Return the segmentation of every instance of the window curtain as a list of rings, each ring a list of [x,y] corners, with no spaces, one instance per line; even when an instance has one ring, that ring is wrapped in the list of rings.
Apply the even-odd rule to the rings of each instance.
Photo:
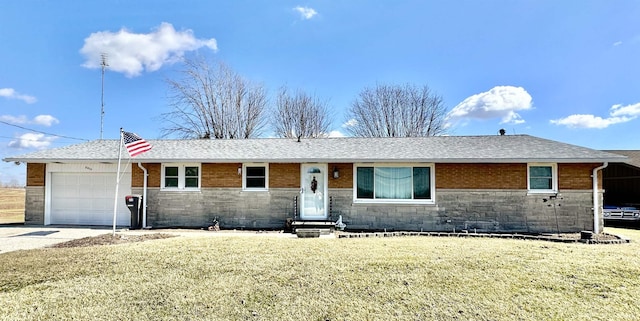
[[[412,170],[408,167],[375,167],[375,199],[412,199]]]

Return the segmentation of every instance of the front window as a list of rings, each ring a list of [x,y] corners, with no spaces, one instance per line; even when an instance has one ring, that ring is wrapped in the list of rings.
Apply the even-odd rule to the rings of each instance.
[[[198,188],[199,186],[199,167],[195,166],[185,166],[185,187],[188,188]]]
[[[243,164],[243,190],[268,190],[268,164]]]
[[[528,164],[528,188],[530,192],[548,192],[553,193],[557,192],[557,172],[555,164]]]
[[[392,165],[368,166],[362,165],[355,168],[356,180],[355,197],[356,201],[375,202],[385,203],[388,202],[407,202],[411,203],[418,202],[422,202],[433,203],[433,181],[432,177],[433,167],[421,165],[417,166]]]
[[[200,175],[200,164],[163,164],[162,177],[162,188],[168,190],[198,190],[200,187],[201,176]]]
[[[164,187],[173,187],[177,188],[178,187],[179,177],[179,167],[175,166],[166,166],[164,170]]]

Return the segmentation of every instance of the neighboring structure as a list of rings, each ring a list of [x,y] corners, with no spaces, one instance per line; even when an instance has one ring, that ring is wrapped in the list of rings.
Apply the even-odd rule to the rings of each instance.
[[[336,220],[340,214],[350,230],[374,230],[530,232],[572,232],[587,230],[599,232],[602,226],[602,192],[601,169],[609,162],[625,162],[623,156],[525,135],[508,136],[446,136],[415,138],[336,138],[292,140],[288,139],[212,140],[152,140],[153,149],[130,161],[121,180],[118,210],[118,225],[129,225],[129,213],[124,203],[125,194],[144,194],[145,171],[148,175],[146,224],[155,227],[205,227],[217,216],[222,228],[282,229],[287,220]],[[62,224],[111,225],[118,153],[118,140],[99,140],[91,142],[7,158],[6,161],[27,163],[26,224]]]
[[[640,150],[611,150],[606,152],[627,156],[629,158],[623,162],[611,163],[608,167],[603,170],[603,186],[606,192],[604,199],[604,205],[623,207],[633,207],[640,208]]]
[[[608,152],[629,157],[624,163],[611,163],[608,167],[603,170],[603,186],[605,190],[603,215],[605,222],[616,224],[622,222],[626,222],[636,224],[640,221],[640,151],[636,150],[612,150]]]

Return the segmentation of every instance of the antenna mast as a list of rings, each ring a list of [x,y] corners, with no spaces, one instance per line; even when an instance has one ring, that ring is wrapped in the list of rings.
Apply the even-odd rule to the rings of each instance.
[[[107,60],[107,54],[102,52],[101,57],[101,69],[102,73],[101,82],[101,121],[100,136],[100,140],[104,139],[103,138],[103,134],[104,116],[105,112],[104,111],[104,80],[105,68],[110,65],[108,65]]]

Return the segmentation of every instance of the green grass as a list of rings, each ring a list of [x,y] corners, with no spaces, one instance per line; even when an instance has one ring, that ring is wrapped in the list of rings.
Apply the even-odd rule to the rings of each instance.
[[[132,244],[83,248],[34,250],[0,254],[0,320],[96,319],[111,320],[391,320],[631,320],[640,318],[640,307],[637,302],[640,291],[640,246],[637,242],[618,245],[561,244],[536,241],[490,239],[412,237],[396,238],[332,239],[300,239],[219,237],[201,238],[173,238]],[[623,234],[640,241],[640,232],[608,228],[608,232]]]

